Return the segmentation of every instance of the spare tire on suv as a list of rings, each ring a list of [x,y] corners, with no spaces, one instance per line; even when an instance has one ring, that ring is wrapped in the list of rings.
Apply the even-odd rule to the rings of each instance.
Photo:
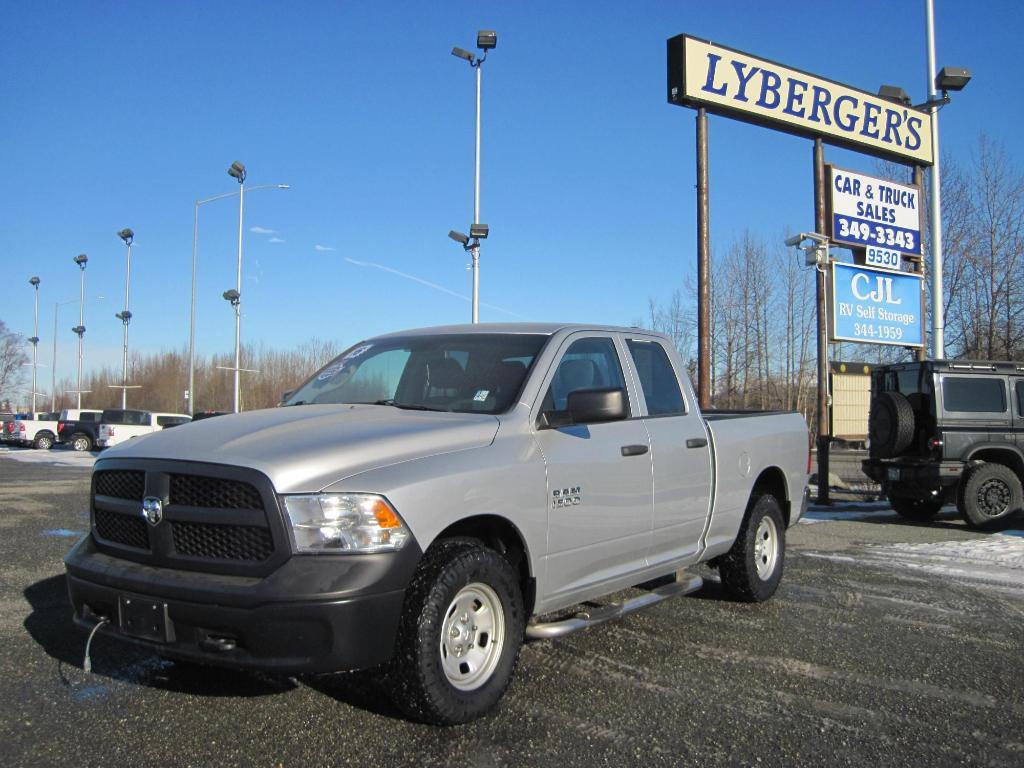
[[[870,406],[869,427],[870,450],[872,457],[887,458],[897,456],[911,444],[914,436],[915,421],[913,409],[906,397],[899,392],[885,391],[877,394],[873,399]]]

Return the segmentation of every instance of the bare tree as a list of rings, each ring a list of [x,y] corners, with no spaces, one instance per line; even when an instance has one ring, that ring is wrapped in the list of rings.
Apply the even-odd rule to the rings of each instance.
[[[13,396],[14,390],[20,386],[24,376],[24,366],[28,361],[28,357],[24,350],[25,339],[22,335],[8,330],[6,324],[0,319],[0,399],[10,399],[16,402],[21,399]]]

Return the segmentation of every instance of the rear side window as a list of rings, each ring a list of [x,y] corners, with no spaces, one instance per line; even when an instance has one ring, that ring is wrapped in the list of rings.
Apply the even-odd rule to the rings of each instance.
[[[942,386],[945,411],[979,413],[1004,413],[1007,407],[1004,380],[1000,378],[944,377]]]
[[[655,342],[629,339],[627,344],[641,383],[647,406],[648,415],[653,416],[677,415],[685,413],[684,403],[676,375],[665,350],[661,344]]]
[[[1018,407],[1018,414],[1024,417],[1024,380],[1019,380],[1016,384],[1016,391]]]

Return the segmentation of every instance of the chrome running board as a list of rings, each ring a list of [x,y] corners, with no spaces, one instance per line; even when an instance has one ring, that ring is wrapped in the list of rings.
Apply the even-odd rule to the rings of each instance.
[[[698,575],[687,575],[679,580],[669,583],[623,603],[599,606],[581,611],[570,617],[556,621],[528,624],[525,631],[526,638],[532,640],[556,638],[624,616],[672,597],[689,594],[701,588],[704,579]]]

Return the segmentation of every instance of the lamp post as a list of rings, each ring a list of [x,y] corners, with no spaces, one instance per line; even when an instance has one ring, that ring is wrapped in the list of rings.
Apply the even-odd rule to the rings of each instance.
[[[117,233],[119,237],[125,242],[127,249],[125,296],[124,308],[122,312],[114,315],[123,322],[123,353],[122,388],[122,409],[126,409],[128,353],[128,327],[132,315],[129,309],[130,283],[131,253],[134,234],[130,228],[126,228]]]
[[[33,286],[35,295],[34,306],[34,335],[28,340],[32,343],[33,349],[33,363],[32,384],[31,407],[34,415],[36,411],[37,379],[37,357],[39,337],[38,318],[39,285],[41,281],[37,275],[30,278],[29,283]]]
[[[58,312],[60,307],[74,303],[78,300],[69,300],[64,302],[55,302],[52,361],[51,368],[51,411],[57,411],[56,388],[56,373],[57,351],[57,340]]]
[[[240,389],[240,299],[243,245],[244,183],[246,176],[246,169],[242,163],[235,161],[228,169],[227,173],[239,182],[239,218],[236,275],[236,287],[234,291],[234,298],[230,300],[234,308],[235,318],[235,345],[233,413],[239,413]]]
[[[474,189],[474,205],[472,227],[477,227],[480,220],[480,171],[481,149],[481,104],[482,64],[486,60],[488,52],[496,47],[497,41],[496,31],[491,30],[480,30],[477,35],[477,47],[484,52],[481,56],[476,56],[468,51],[457,47],[452,49],[452,55],[467,61],[476,72],[476,109],[475,132]],[[462,244],[472,255],[473,288],[472,293],[472,320],[474,324],[479,322],[479,237],[472,245]]]
[[[77,408],[81,409],[83,358],[83,339],[85,330],[84,321],[84,274],[88,258],[85,254],[80,254],[72,260],[80,267],[80,324],[71,330],[78,336],[78,365],[77,388]]]
[[[190,319],[189,346],[188,414],[194,415],[195,394],[194,389],[195,351],[196,290],[197,266],[198,219],[200,206],[211,202],[242,194],[241,185],[239,190],[194,201],[194,234],[192,256],[191,302]],[[257,190],[274,188],[285,190],[290,189],[290,184],[265,184],[248,188],[250,193]]]

